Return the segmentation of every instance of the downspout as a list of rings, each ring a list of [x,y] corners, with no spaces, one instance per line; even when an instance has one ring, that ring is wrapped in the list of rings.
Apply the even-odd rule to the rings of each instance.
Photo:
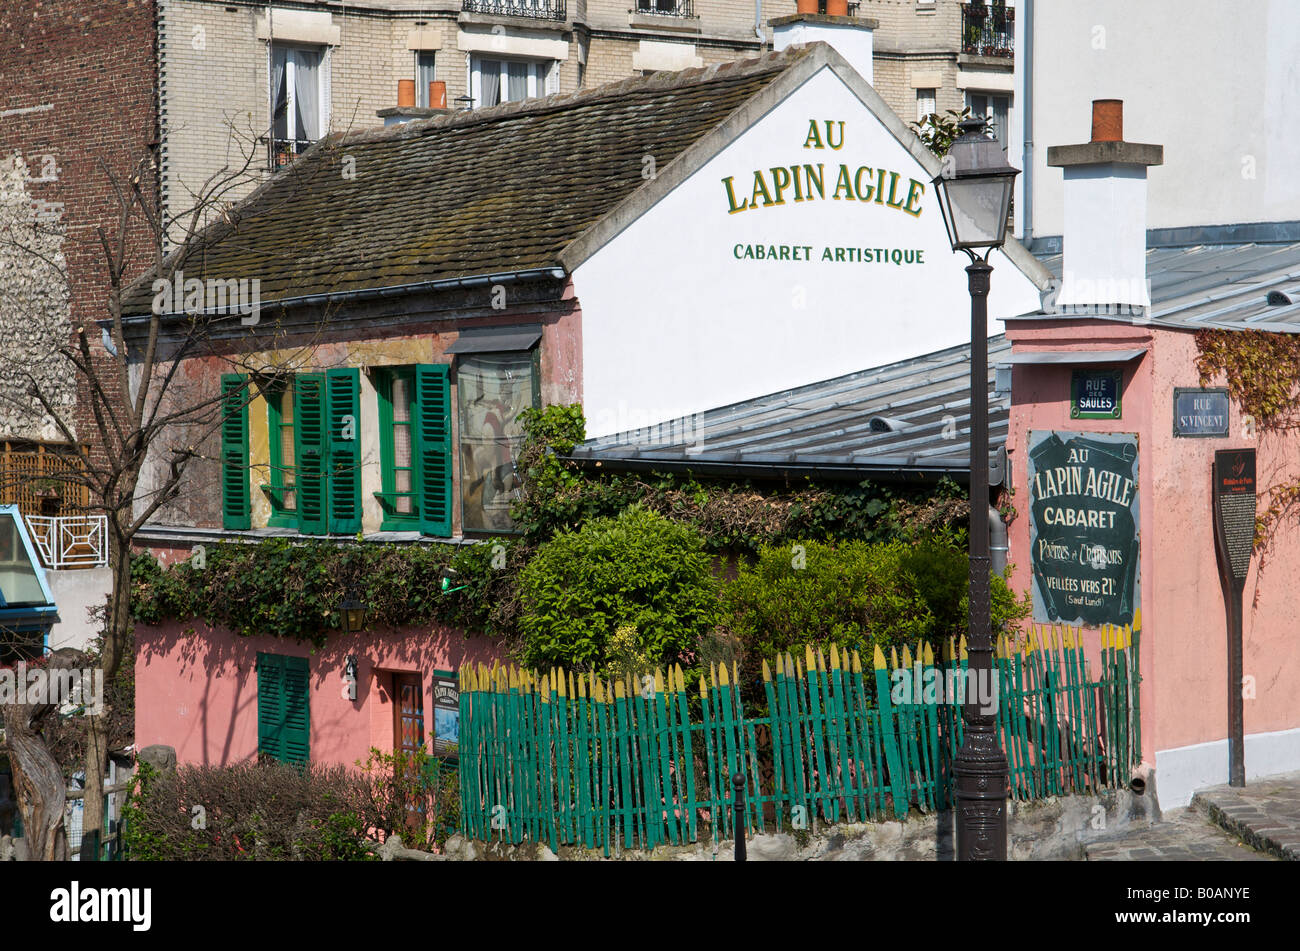
[[[755,0],[755,21],[754,28],[755,36],[761,41],[765,41],[765,35],[762,28],[762,0]]]
[[[990,560],[990,566],[993,573],[1000,575],[1005,571],[1007,565],[1009,548],[1007,526],[996,506],[989,505]]]
[[[1033,75],[1034,7],[1033,0],[1023,0],[1024,16],[1022,22],[1024,31],[1023,60],[1024,90],[1022,107],[1023,115],[1023,139],[1022,174],[1023,192],[1022,196],[1023,214],[1022,242],[1028,249],[1033,239],[1033,142],[1032,138],[1033,114]]]

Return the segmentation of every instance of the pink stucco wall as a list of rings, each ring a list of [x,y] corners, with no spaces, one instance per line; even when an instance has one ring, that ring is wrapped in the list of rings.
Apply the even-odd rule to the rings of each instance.
[[[1027,591],[1032,584],[1029,544],[1028,434],[1032,430],[1138,433],[1139,453],[1142,716],[1143,759],[1154,764],[1156,752],[1227,738],[1228,699],[1226,613],[1214,544],[1210,469],[1216,449],[1256,447],[1260,489],[1300,472],[1300,438],[1259,438],[1250,433],[1235,402],[1232,406],[1229,437],[1202,439],[1173,437],[1173,387],[1200,387],[1195,339],[1190,332],[1100,320],[1058,320],[1008,323],[1014,352],[1149,348],[1144,357],[1124,365],[1121,420],[1070,420],[1070,365],[1015,365],[1008,447],[1015,504],[1021,513],[1010,525],[1010,560],[1014,563],[1013,588]],[[1288,525],[1278,535],[1262,576],[1256,552],[1245,590],[1244,673],[1255,680],[1255,695],[1243,703],[1246,735],[1300,728],[1300,651],[1294,646],[1300,609],[1300,530]],[[1086,642],[1094,656],[1099,646],[1098,633],[1090,630]]]
[[[180,763],[219,765],[255,760],[258,746],[256,657],[259,652],[308,657],[310,673],[310,749],[312,761],[352,765],[365,759],[371,747],[392,751],[394,738],[391,673],[421,673],[424,690],[426,747],[433,728],[432,672],[453,670],[468,662],[489,661],[500,655],[500,643],[481,638],[465,638],[459,631],[445,628],[372,631],[334,637],[325,648],[314,654],[310,645],[268,637],[239,637],[224,629],[170,622],[154,627],[139,626],[136,631],[136,745],[166,744],[175,748]],[[342,695],[344,660],[350,652],[358,658],[357,699],[353,702]]]

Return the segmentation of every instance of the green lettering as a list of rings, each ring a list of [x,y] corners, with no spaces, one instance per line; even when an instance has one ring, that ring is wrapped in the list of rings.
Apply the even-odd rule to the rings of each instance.
[[[754,187],[751,199],[751,207],[757,207],[760,193],[762,196],[764,206],[769,206],[773,204],[771,196],[764,179],[761,170],[756,170],[754,174]]]
[[[808,198],[812,199],[813,187],[815,185],[818,196],[824,200],[824,188],[823,184],[824,176],[824,164],[819,164],[815,166],[816,171],[814,173],[814,166],[806,164],[803,167],[808,185]]]
[[[839,201],[840,195],[840,191],[843,190],[848,200],[853,200],[855,196],[850,181],[847,166],[841,164],[836,187],[832,198]]]
[[[820,149],[824,148],[817,126],[816,120],[810,120],[809,132],[804,144],[804,148],[813,148]],[[815,143],[813,146],[808,143]]]
[[[790,187],[791,179],[789,171],[784,167],[774,167],[770,169],[773,177],[773,189],[775,193],[775,198],[774,205],[779,205],[784,204],[783,191]]]
[[[733,176],[728,176],[722,180],[726,190],[729,207],[729,214],[733,214],[747,209],[749,206],[747,201],[742,200],[742,204],[737,206],[733,188]]]
[[[876,190],[876,196],[875,203],[880,204],[882,203],[884,195],[884,183],[886,172],[883,168],[878,171],[878,182]]]
[[[895,191],[899,176],[899,172],[891,172],[889,196],[886,202],[890,207],[897,208],[901,208],[903,203],[901,201],[895,202]]]
[[[869,202],[873,196],[873,186],[868,184],[865,196],[862,192],[861,179],[864,171],[869,179],[873,176],[873,171],[870,167],[862,166],[856,171],[854,182],[855,191],[858,199],[865,202]]]
[[[916,218],[921,212],[921,208],[917,205],[913,207],[924,193],[925,189],[924,184],[912,178],[910,181],[907,201],[903,209],[907,213]]]

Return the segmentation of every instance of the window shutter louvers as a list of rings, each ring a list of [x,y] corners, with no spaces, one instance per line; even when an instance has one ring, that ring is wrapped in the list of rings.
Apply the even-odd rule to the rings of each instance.
[[[324,374],[300,374],[295,379],[294,395],[295,431],[296,496],[300,531],[304,534],[320,534],[326,531],[326,463],[325,378]]]
[[[449,366],[442,364],[416,366],[416,388],[419,464],[419,506],[421,531],[426,534],[444,537],[451,536],[452,475]]]
[[[260,653],[257,657],[258,702],[258,752],[286,763],[307,763],[310,759],[310,741],[309,666],[306,658]]]
[[[361,530],[361,490],[359,412],[360,375],[358,368],[340,368],[327,371],[329,463],[329,482],[327,494],[330,533],[354,534]]]
[[[251,510],[249,482],[247,392],[246,379],[240,375],[226,374],[221,377],[222,396],[221,459],[222,510],[223,528],[230,530],[247,530],[251,528],[250,514]]]
[[[284,656],[260,653],[257,657],[257,678],[258,752],[281,760],[283,759],[284,692],[282,688]]]

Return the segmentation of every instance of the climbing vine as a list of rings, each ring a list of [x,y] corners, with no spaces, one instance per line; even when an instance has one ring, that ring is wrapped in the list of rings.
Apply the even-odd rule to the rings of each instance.
[[[1230,397],[1241,408],[1245,435],[1280,435],[1300,429],[1300,335],[1260,331],[1201,330],[1195,335],[1198,352],[1197,367],[1202,387],[1225,378]],[[1300,477],[1291,476],[1263,489],[1262,511],[1257,514],[1255,546],[1261,554],[1261,570],[1279,527],[1289,521],[1300,520]]]

